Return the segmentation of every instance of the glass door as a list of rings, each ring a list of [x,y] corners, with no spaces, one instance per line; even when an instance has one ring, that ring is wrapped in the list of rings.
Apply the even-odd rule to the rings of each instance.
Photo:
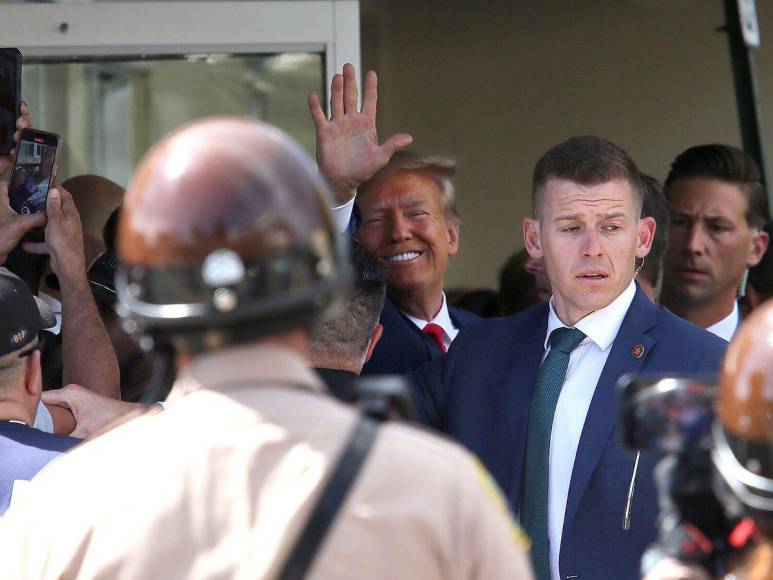
[[[359,66],[359,14],[357,1],[299,2],[201,2],[132,2],[0,5],[0,35],[5,46],[17,46],[24,56],[22,93],[32,110],[35,127],[60,134],[64,141],[59,167],[60,180],[83,173],[99,174],[125,186],[140,157],[165,133],[196,118],[209,115],[244,115],[267,121],[289,132],[313,155],[314,135],[306,106],[307,93],[313,90],[325,98],[330,75],[349,61]],[[26,22],[23,29],[10,23]]]

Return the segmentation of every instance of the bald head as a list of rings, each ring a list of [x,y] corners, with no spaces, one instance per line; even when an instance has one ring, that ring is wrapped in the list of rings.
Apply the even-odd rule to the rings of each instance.
[[[61,185],[71,193],[81,218],[83,228],[86,263],[89,264],[106,249],[104,244],[102,231],[109,217],[114,210],[121,205],[125,190],[119,185],[104,177],[93,175],[80,175],[67,179]]]

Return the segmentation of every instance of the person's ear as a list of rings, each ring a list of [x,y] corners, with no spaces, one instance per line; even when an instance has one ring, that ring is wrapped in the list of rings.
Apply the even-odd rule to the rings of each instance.
[[[747,267],[752,267],[758,265],[767,250],[769,243],[769,234],[762,230],[755,230],[752,239],[752,244],[749,255],[746,262]]]
[[[371,358],[375,348],[382,336],[383,332],[383,326],[381,323],[377,323],[374,328],[372,334],[371,339],[367,351],[365,360],[366,364]]]
[[[453,256],[457,254],[459,249],[459,226],[449,222],[448,228],[449,240],[449,246],[448,255]]]
[[[653,217],[643,217],[638,220],[638,238],[635,256],[638,258],[644,258],[649,254],[654,237],[655,231],[657,226]]]
[[[530,257],[536,259],[542,259],[543,255],[540,224],[536,218],[527,218],[529,217],[523,219],[522,225],[523,231],[523,235],[525,247]]]
[[[29,396],[39,399],[42,392],[42,381],[41,354],[40,350],[36,349],[25,358],[25,390]]]

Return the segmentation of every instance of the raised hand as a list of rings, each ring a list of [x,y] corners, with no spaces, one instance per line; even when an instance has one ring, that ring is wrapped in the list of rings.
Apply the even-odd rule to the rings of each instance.
[[[316,94],[310,93],[308,99],[309,107],[316,130],[316,157],[321,172],[328,181],[338,202],[345,203],[352,198],[357,187],[386,165],[394,153],[412,142],[412,137],[405,133],[394,134],[380,145],[376,128],[377,88],[377,77],[375,72],[369,71],[366,76],[362,110],[358,112],[358,90],[354,67],[350,64],[345,64],[342,74],[334,75],[331,85],[331,116],[328,121]]]
[[[78,211],[70,193],[60,185],[49,190],[46,207],[47,223],[45,231],[45,242],[24,242],[23,247],[26,252],[37,254],[49,254],[51,258],[51,269],[60,279],[60,284],[67,280],[74,280],[86,282],[86,269],[82,228]]]
[[[21,130],[32,127],[32,121],[29,109],[26,102],[22,101],[20,108],[20,115],[16,122],[16,126],[17,130],[14,134],[14,141],[18,144],[20,133]],[[15,153],[15,149],[11,151],[10,155],[4,155],[0,156],[0,176],[4,175],[11,167],[13,157]]]

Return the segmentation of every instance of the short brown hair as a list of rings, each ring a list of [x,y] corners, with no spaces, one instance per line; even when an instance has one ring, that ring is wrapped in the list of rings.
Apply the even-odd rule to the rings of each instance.
[[[532,183],[532,198],[533,214],[536,219],[541,219],[541,195],[545,185],[552,178],[564,179],[585,186],[599,185],[617,179],[628,180],[635,195],[634,203],[639,217],[643,201],[643,190],[637,166],[625,150],[606,140],[593,136],[578,136],[569,139],[549,149],[540,159],[535,166]]]
[[[443,203],[446,221],[457,228],[461,225],[461,219],[456,208],[455,190],[452,179],[457,173],[456,162],[451,158],[440,156],[425,156],[410,150],[403,150],[395,153],[387,165],[359,187],[359,192],[365,192],[372,183],[390,173],[403,171],[419,173],[428,177],[436,183]]]
[[[694,177],[704,177],[738,185],[746,196],[748,208],[746,214],[747,224],[754,228],[761,228],[769,219],[768,201],[762,181],[762,173],[756,161],[748,154],[742,150],[732,146],[721,144],[710,144],[691,147],[678,155],[671,165],[671,169],[664,183],[665,194],[671,201],[672,187],[674,182],[680,179]]]

